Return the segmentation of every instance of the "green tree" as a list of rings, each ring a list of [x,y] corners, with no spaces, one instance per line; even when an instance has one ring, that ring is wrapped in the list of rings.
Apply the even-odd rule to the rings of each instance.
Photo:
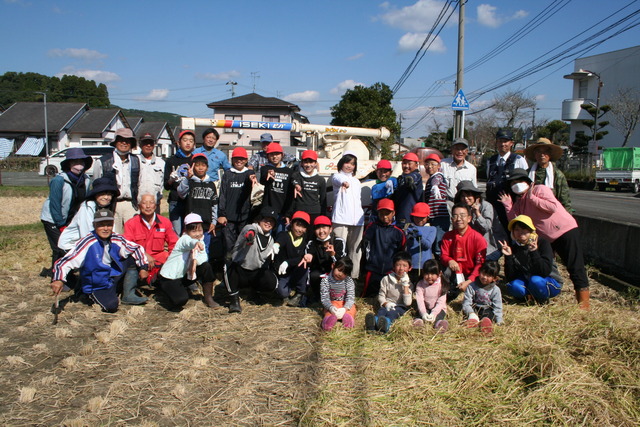
[[[587,112],[593,119],[582,120],[582,124],[590,128],[591,130],[591,134],[583,132],[576,132],[575,140],[571,146],[571,149],[574,154],[585,154],[589,152],[588,148],[589,142],[593,140],[593,136],[595,133],[595,140],[598,141],[608,134],[608,131],[602,129],[609,124],[609,121],[599,121],[607,112],[611,110],[611,106],[605,105],[599,106],[596,118],[596,106],[589,104],[582,104],[581,108]]]
[[[553,142],[560,145],[566,144],[568,142],[569,132],[569,128],[568,124],[561,120],[552,120],[545,125],[540,127],[536,129],[536,133],[538,137],[544,137],[549,139]]]
[[[396,137],[400,136],[400,127],[396,119],[397,115],[391,104],[393,96],[391,89],[385,83],[376,83],[369,87],[357,86],[346,91],[339,103],[331,108],[332,119],[331,125],[344,126],[374,128],[386,127],[391,133],[390,138],[381,142],[381,158],[392,159],[391,146]],[[369,141],[369,146],[373,145]]]

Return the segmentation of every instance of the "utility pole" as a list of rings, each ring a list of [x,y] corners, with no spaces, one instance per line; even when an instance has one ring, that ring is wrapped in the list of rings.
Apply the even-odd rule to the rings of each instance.
[[[227,85],[231,85],[231,96],[232,98],[235,97],[235,85],[237,85],[237,82],[233,81],[230,81],[225,84]]]
[[[463,71],[464,67],[464,12],[466,0],[458,0],[459,4],[459,15],[458,38],[457,74],[456,79],[456,93],[463,88],[464,79],[464,75]],[[464,111],[455,111],[454,120],[454,138],[464,137]]]
[[[37,92],[35,93],[43,95],[44,99],[44,117],[45,147],[46,165],[49,166],[49,153],[48,134],[48,130],[47,107],[47,96],[46,92]],[[49,184],[49,178],[50,180],[49,174],[45,172],[46,177],[47,175],[47,181]],[[45,166],[45,171],[48,169]]]
[[[253,93],[255,93],[256,89],[256,80],[260,78],[261,77],[257,74],[260,72],[252,72],[250,73],[253,81]]]

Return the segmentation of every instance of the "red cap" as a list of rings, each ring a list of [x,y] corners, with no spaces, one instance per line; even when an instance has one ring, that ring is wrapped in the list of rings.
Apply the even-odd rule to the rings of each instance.
[[[179,133],[179,137],[178,140],[180,140],[184,134],[190,134],[194,137],[194,141],[196,137],[194,132],[195,131],[186,129],[187,130],[184,130]]]
[[[192,163],[198,159],[203,159],[208,165],[208,160],[207,156],[203,153],[197,153],[191,156],[193,157],[191,157]]]
[[[275,153],[283,153],[283,149],[281,145],[278,143],[273,142],[269,144],[266,149],[266,154]]]
[[[411,215],[420,218],[425,218],[429,216],[430,212],[430,208],[428,204],[426,203],[420,202],[415,204],[411,213]]]
[[[431,154],[429,154],[424,160],[425,163],[430,160],[433,160],[437,162],[437,163],[441,163],[441,159],[437,154],[433,153]]]
[[[380,200],[377,205],[377,211],[381,210],[386,209],[386,210],[395,211],[395,206],[393,201],[389,199],[385,198]]]
[[[403,161],[412,161],[419,162],[419,158],[418,158],[417,154],[413,153],[409,152],[411,153],[406,153],[403,157]]]
[[[246,149],[242,147],[237,147],[233,150],[232,154],[232,158],[236,157],[237,158],[248,158],[248,155]]]
[[[306,150],[302,153],[301,158],[302,160],[309,159],[316,161],[317,161],[318,157],[317,153],[315,151],[311,150]]]
[[[310,216],[309,214],[303,211],[296,211],[293,215],[291,219],[292,221],[296,219],[302,220],[308,224],[310,224],[311,223]]]
[[[384,159],[379,161],[376,167],[376,169],[387,169],[391,170],[392,168],[392,166],[389,160],[386,160]]]
[[[322,225],[331,226],[332,224],[331,220],[326,216],[321,215],[321,216],[316,217],[314,221],[314,226],[320,226]]]

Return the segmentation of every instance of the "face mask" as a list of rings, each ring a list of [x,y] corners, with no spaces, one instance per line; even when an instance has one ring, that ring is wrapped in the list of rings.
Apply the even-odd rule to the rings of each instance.
[[[84,170],[84,165],[80,164],[81,165],[76,165],[70,168],[70,170],[73,174],[78,175],[78,176],[82,174]]]
[[[121,151],[116,148],[115,151],[118,155],[122,155],[122,156],[126,155],[130,153],[130,150],[125,152]]]
[[[526,182],[521,182],[512,185],[511,188],[514,193],[520,195],[526,192],[529,188],[529,184],[525,183]]]

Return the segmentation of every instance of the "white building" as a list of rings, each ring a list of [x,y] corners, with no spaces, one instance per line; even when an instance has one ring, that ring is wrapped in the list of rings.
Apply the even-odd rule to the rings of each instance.
[[[591,136],[591,129],[583,125],[581,121],[593,118],[579,106],[590,103],[595,106],[598,101],[598,86],[600,85],[599,105],[608,105],[619,91],[632,89],[640,90],[640,45],[629,48],[592,56],[576,59],[574,65],[574,72],[564,77],[573,80],[573,98],[563,101],[562,110],[562,120],[570,122],[570,142],[574,142],[576,132],[583,132]],[[620,147],[624,139],[623,135],[615,129],[613,124],[615,120],[613,115],[611,111],[598,120],[611,122],[603,130],[610,132],[596,144],[603,147]],[[637,129],[628,141],[626,146],[635,147],[640,146],[640,129]]]

